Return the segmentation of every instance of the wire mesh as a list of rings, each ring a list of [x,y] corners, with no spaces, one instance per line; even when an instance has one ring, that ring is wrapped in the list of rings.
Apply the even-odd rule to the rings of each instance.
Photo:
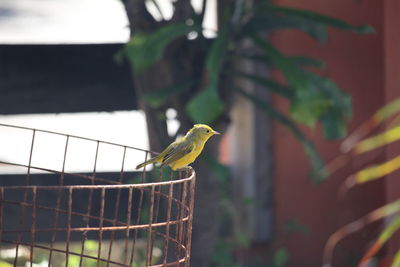
[[[45,266],[189,266],[195,183],[195,172],[191,169],[179,172],[166,173],[155,169],[138,172],[134,171],[134,166],[150,157],[151,151],[91,139],[23,127],[0,124],[0,139],[7,144],[10,149],[2,150],[0,157],[0,170],[7,170],[0,178],[0,262],[8,262],[16,266],[35,266],[39,262]],[[119,172],[99,172],[102,163],[113,162],[117,159]],[[73,172],[74,163],[86,164],[86,172]],[[13,140],[3,140],[1,133],[12,131]],[[52,139],[57,139],[60,145],[42,146]],[[41,153],[50,156],[51,160],[40,160]],[[83,152],[82,145],[87,145],[94,149]],[[80,157],[83,153],[87,153],[86,160]]]

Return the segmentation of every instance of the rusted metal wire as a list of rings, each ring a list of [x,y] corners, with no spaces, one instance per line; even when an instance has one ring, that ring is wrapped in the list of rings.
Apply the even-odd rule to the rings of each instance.
[[[22,169],[26,172],[17,174],[0,174],[0,260],[9,262],[15,266],[32,266],[40,260],[49,267],[68,266],[126,266],[151,266],[155,267],[168,266],[189,266],[195,182],[195,172],[191,169],[176,173],[171,171],[165,178],[162,170],[150,170],[148,165],[141,173],[132,169],[136,164],[149,158],[154,152],[123,145],[49,131],[40,130],[23,127],[0,124],[0,131],[10,129],[30,136],[28,155],[25,161],[8,162],[6,155],[15,151],[2,151],[0,165]],[[91,143],[95,148],[95,152],[87,156],[92,158],[91,171],[76,173],[66,172],[74,157],[69,147],[77,141]],[[41,144],[36,140],[43,137],[61,137],[62,147],[59,152],[48,149],[47,156],[61,159],[59,170],[52,165],[35,165]],[[117,156],[120,161],[119,171],[109,177],[108,173],[98,171],[108,155],[103,149],[107,145],[117,149],[122,153]],[[12,250],[14,257],[2,258],[2,250]]]

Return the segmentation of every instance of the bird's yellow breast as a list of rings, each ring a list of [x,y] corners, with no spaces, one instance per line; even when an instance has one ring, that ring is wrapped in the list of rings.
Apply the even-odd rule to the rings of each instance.
[[[176,170],[182,168],[183,168],[195,161],[195,160],[199,155],[202,151],[204,147],[205,142],[200,142],[199,144],[195,145],[193,145],[193,148],[191,152],[184,156],[180,159],[170,164],[170,167],[173,169],[171,170]]]

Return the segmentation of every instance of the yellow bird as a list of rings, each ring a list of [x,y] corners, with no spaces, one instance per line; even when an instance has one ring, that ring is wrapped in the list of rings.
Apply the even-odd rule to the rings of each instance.
[[[215,131],[207,125],[203,124],[195,124],[193,128],[189,130],[185,136],[179,139],[172,143],[162,152],[158,155],[138,165],[136,169],[142,168],[146,165],[153,163],[161,163],[161,167],[162,166],[168,165],[174,170],[180,169],[185,167],[195,161],[195,160],[203,150],[205,144],[210,137],[216,134],[220,134],[219,132]]]

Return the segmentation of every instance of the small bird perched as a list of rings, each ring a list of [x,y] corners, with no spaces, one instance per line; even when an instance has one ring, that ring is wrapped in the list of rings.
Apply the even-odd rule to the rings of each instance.
[[[192,163],[199,155],[202,151],[207,140],[212,136],[216,134],[220,134],[219,132],[215,131],[207,125],[203,124],[195,124],[193,128],[189,130],[185,136],[180,138],[174,142],[169,145],[165,150],[158,155],[138,165],[136,169],[142,168],[146,165],[153,163],[161,163],[161,167],[166,165],[170,166],[172,170],[180,169],[185,167]]]

